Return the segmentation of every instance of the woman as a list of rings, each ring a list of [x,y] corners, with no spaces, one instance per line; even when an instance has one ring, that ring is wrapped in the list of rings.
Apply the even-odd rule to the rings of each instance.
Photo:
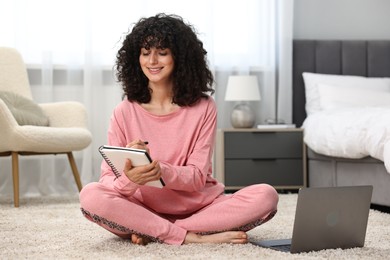
[[[101,167],[101,176],[99,182],[87,184],[80,193],[81,210],[87,218],[120,237],[129,238],[136,244],[144,244],[155,241],[171,244],[204,243],[236,243],[240,244],[248,242],[248,237],[245,232],[265,222],[273,217],[277,208],[278,196],[274,188],[265,184],[252,185],[229,195],[224,195],[224,186],[212,177],[212,157],[216,131],[216,105],[208,93],[213,94],[213,77],[207,65],[206,52],[191,25],[185,23],[180,16],[160,14],[152,17],[141,19],[124,39],[123,45],[118,52],[116,65],[118,81],[122,84],[125,98],[113,111],[108,132],[108,145],[146,149],[155,161],[145,166],[132,167],[130,159],[127,161],[123,173],[117,178],[103,159]],[[160,188],[143,185],[160,177],[166,185]]]

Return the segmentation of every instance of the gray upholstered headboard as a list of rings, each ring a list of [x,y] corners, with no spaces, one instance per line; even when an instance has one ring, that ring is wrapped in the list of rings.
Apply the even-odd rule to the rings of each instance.
[[[306,117],[304,84],[302,74],[304,72],[310,72],[326,74],[349,75],[356,75],[370,77],[390,77],[390,40],[371,40],[367,41],[353,40],[344,40],[340,41],[334,40],[294,40],[293,45],[293,121],[297,126],[301,126]]]

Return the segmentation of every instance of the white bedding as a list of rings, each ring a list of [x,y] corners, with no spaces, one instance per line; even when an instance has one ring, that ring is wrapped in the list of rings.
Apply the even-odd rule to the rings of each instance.
[[[349,158],[362,158],[368,156],[378,159],[384,162],[386,169],[390,173],[390,107],[351,107],[349,108],[339,108],[336,110],[324,110],[309,115],[305,120],[302,127],[304,128],[304,141],[312,150],[320,154],[331,156]]]

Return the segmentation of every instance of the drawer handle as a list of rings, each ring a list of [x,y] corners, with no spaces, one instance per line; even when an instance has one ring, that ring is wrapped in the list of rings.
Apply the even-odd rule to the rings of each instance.
[[[250,160],[255,161],[275,161],[278,159],[274,158],[253,158]]]

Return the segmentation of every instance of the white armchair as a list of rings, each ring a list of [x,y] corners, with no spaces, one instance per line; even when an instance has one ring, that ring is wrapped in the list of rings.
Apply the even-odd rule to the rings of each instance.
[[[75,161],[72,152],[84,149],[91,143],[92,137],[90,132],[87,128],[87,114],[84,105],[78,102],[73,101],[36,104],[47,118],[49,123],[49,126],[42,126],[25,123],[22,124],[18,121],[14,110],[10,109],[10,101],[0,97],[0,126],[1,130],[0,139],[0,156],[12,156],[12,168],[14,195],[14,203],[15,207],[19,207],[19,184],[18,155],[67,154],[70,165],[79,191],[82,189],[82,185]],[[10,48],[0,47],[0,91],[5,92],[11,92],[21,97],[21,100],[33,103],[32,96],[25,65],[21,55],[14,49]],[[18,112],[23,114],[23,110]],[[26,111],[27,115],[31,111]]]

